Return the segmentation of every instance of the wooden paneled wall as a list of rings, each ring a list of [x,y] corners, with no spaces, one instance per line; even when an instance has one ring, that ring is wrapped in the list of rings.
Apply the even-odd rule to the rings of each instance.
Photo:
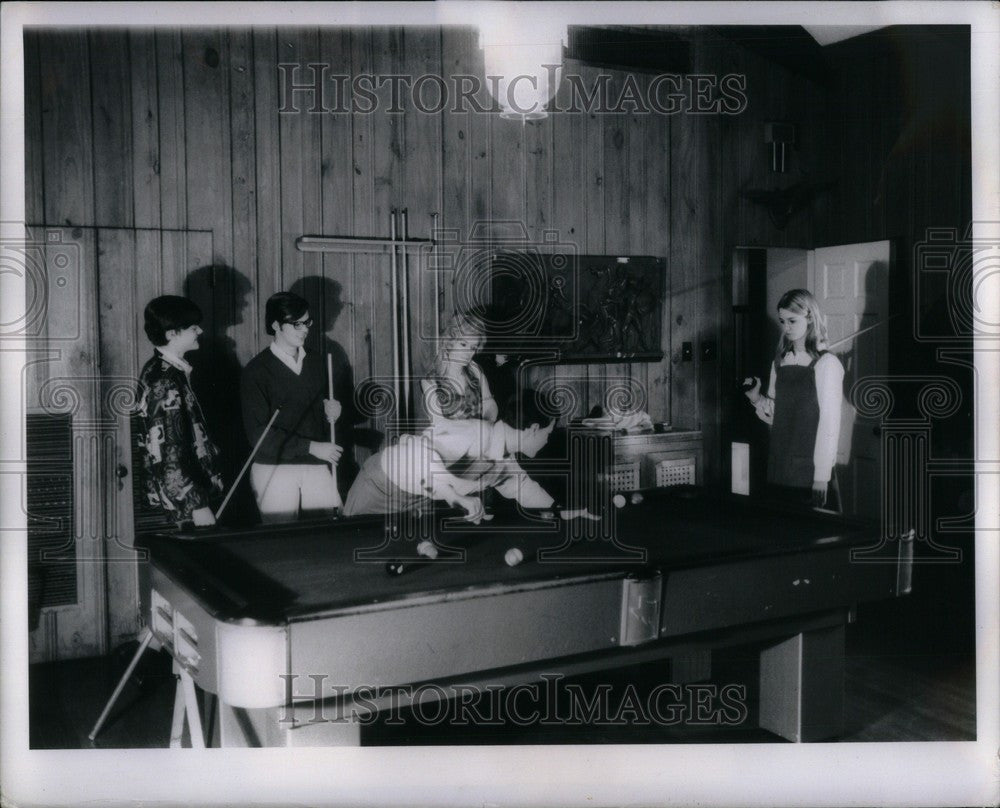
[[[663,328],[664,361],[657,364],[571,366],[544,371],[568,380],[575,392],[577,414],[602,401],[610,385],[630,385],[654,419],[705,431],[706,480],[719,474],[721,412],[733,380],[721,378],[719,358],[702,357],[702,346],[724,350],[725,266],[733,245],[811,246],[814,220],[824,203],[795,217],[785,230],[775,230],[764,210],[739,198],[740,189],[783,187],[826,170],[827,157],[819,146],[826,97],[820,88],[700,29],[690,29],[695,73],[745,73],[748,108],[738,115],[562,114],[523,124],[473,112],[424,114],[407,102],[402,114],[386,114],[387,97],[374,114],[310,113],[308,92],[295,97],[299,112],[281,112],[280,65],[326,64],[330,74],[484,75],[474,28],[302,29],[168,29],[29,31],[26,36],[27,213],[30,224],[211,231],[214,265],[228,267],[214,288],[211,321],[231,339],[243,364],[267,342],[258,316],[268,295],[319,276],[326,290],[321,317],[328,338],[341,344],[358,380],[391,372],[386,258],[300,253],[293,244],[300,234],[388,236],[391,208],[408,208],[411,236],[426,237],[435,211],[442,227],[465,239],[478,221],[520,221],[535,242],[549,229],[583,253],[646,254],[667,258],[669,298]],[[797,122],[801,139],[788,175],[769,175],[763,123],[769,119]],[[623,86],[626,73],[569,62],[565,67],[590,82],[599,72],[610,73],[612,89]],[[411,300],[428,300],[430,275],[416,272]],[[419,371],[432,349],[415,337],[414,366]],[[426,333],[430,309],[415,309],[414,334]],[[176,293],[195,266],[178,266]],[[694,359],[681,361],[682,343],[693,343]],[[134,285],[143,266],[120,282]],[[298,83],[310,81],[308,69],[295,74]],[[446,286],[445,310],[455,305]],[[638,74],[640,87],[653,77]]]
[[[936,351],[950,346],[959,355],[972,344],[959,341],[915,341],[914,334],[961,336],[962,327],[954,331],[948,312],[960,311],[946,288],[955,281],[937,272],[937,284],[929,284],[916,251],[932,229],[955,231],[956,246],[963,243],[972,218],[969,29],[962,26],[893,27],[830,47],[829,52],[837,79],[827,116],[828,156],[839,178],[829,213],[817,221],[817,243],[832,244],[893,239],[896,261],[890,282],[889,363],[896,373],[947,374],[963,385],[963,404],[956,416],[935,422],[935,455],[971,458],[973,389],[971,366],[941,359]],[[917,300],[923,310],[917,323],[913,315]],[[956,251],[955,269],[964,261]],[[922,294],[915,300],[918,284]]]

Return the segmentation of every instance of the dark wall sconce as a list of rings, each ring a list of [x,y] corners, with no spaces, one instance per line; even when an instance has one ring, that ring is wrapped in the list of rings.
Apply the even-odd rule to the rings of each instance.
[[[796,126],[790,123],[776,122],[767,122],[765,126],[765,142],[770,146],[770,171],[778,173],[786,173],[787,149],[795,145],[796,137]]]

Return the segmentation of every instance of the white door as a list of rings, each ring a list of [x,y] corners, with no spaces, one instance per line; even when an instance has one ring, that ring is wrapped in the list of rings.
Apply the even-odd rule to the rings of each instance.
[[[888,282],[892,257],[892,246],[889,240],[821,248],[809,252],[809,286],[827,317],[828,333],[831,350],[839,356],[845,368],[843,416],[837,469],[845,513],[878,520],[881,512],[882,484],[881,479],[881,440],[877,420],[859,417],[850,406],[848,397],[854,384],[865,377],[885,376],[888,369]]]

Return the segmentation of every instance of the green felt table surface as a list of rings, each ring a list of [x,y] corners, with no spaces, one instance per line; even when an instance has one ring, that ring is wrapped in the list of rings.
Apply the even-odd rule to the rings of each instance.
[[[361,605],[506,588],[551,585],[587,577],[634,575],[768,555],[843,550],[874,544],[878,534],[872,526],[813,511],[783,508],[697,490],[671,491],[644,492],[644,502],[604,510],[601,522],[549,520],[505,510],[481,525],[470,525],[440,511],[421,520],[414,517],[369,517],[144,536],[136,543],[149,551],[153,564],[192,592],[209,611],[224,619],[249,618],[279,622]],[[433,563],[420,559],[415,548],[421,539],[430,538],[439,551]],[[525,558],[517,566],[507,566],[504,553],[516,546]],[[399,576],[387,574],[386,562],[402,559],[408,570]]]

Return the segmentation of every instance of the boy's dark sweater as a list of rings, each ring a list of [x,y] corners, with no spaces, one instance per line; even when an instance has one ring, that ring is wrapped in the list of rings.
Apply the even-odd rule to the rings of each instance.
[[[276,408],[280,408],[281,412],[269,431],[253,461],[264,464],[323,464],[321,460],[308,453],[311,441],[329,442],[329,424],[325,416],[323,401],[327,394],[326,374],[321,357],[313,353],[305,353],[301,372],[298,376],[276,356],[268,347],[252,359],[243,370],[241,380],[241,394],[244,425],[251,446],[255,445]]]

